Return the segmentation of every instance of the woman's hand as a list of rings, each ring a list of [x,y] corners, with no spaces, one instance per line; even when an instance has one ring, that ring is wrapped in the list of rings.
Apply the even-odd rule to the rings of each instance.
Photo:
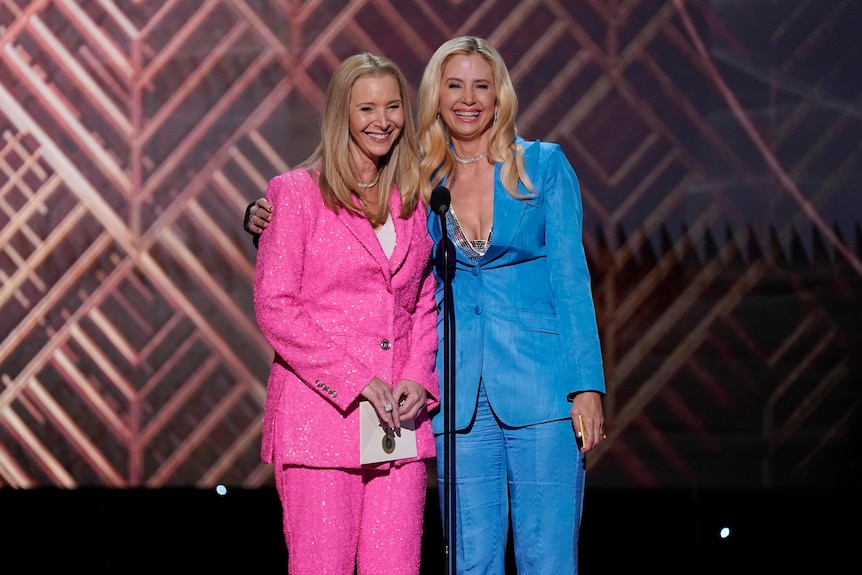
[[[392,429],[400,429],[401,421],[415,418],[421,409],[426,406],[427,392],[420,384],[410,380],[400,380],[394,389],[387,383],[376,377],[360,392],[363,397],[369,401],[376,411],[381,422]]]
[[[395,429],[400,427],[400,411],[397,407],[396,397],[390,384],[376,377],[362,390],[361,395],[371,403],[377,413],[380,420],[384,425],[391,429]]]
[[[251,205],[247,211],[247,217],[244,223],[244,229],[248,232],[254,235],[260,235],[269,224],[271,220],[273,208],[272,204],[262,197],[258,199]]]
[[[604,422],[601,393],[594,391],[584,391],[574,395],[570,412],[575,434],[581,441],[580,452],[586,453],[596,447],[602,439],[606,438],[603,427]]]
[[[427,392],[425,388],[418,383],[411,380],[399,380],[394,390],[393,394],[398,399],[397,410],[399,413],[399,419],[414,419],[427,404]]]

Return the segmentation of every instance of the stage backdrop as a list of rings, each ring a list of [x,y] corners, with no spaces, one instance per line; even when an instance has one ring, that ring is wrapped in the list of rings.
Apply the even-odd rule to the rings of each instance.
[[[518,127],[523,137],[556,141],[564,147],[580,178],[585,208],[585,242],[593,277],[607,375],[606,428],[610,438],[588,457],[588,484],[595,487],[670,488],[858,487],[862,473],[858,451],[862,400],[862,266],[860,262],[862,154],[862,2],[845,1],[467,0],[289,0],[6,0],[0,11],[0,487],[271,486],[271,469],[258,461],[261,414],[272,351],[257,329],[251,304],[255,249],[240,225],[245,204],[263,194],[269,178],[299,163],[313,148],[326,83],[341,58],[365,49],[393,57],[407,74],[414,99],[424,63],[443,40],[467,33],[488,37],[504,54],[521,99]]]

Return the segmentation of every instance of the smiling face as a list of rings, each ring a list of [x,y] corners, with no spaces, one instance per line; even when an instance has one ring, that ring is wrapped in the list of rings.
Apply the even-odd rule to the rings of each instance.
[[[360,76],[351,87],[349,106],[349,128],[351,147],[358,166],[366,166],[370,163],[376,167],[380,159],[389,152],[401,133],[405,122],[403,105],[398,82],[393,76],[372,76]]]
[[[441,118],[447,126],[452,139],[464,142],[478,140],[485,136],[493,123],[497,97],[491,65],[481,56],[477,54],[457,55],[450,58],[444,66],[440,85],[439,110]]]

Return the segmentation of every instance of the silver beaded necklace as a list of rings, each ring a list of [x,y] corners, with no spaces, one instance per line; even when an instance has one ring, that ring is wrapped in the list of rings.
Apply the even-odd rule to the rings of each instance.
[[[378,172],[373,180],[367,184],[359,182],[357,185],[360,189],[367,189],[372,187],[376,185],[377,184],[379,179],[380,173]]]
[[[487,157],[487,153],[484,153],[478,156],[469,158],[462,158],[457,155],[453,149],[453,154],[456,161],[462,164],[469,164],[477,162]]]

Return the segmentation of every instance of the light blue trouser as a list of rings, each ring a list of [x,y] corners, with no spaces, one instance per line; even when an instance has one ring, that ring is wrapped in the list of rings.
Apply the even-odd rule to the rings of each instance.
[[[577,573],[578,537],[582,512],[585,476],[585,459],[579,451],[570,419],[517,428],[505,427],[493,414],[484,391],[481,386],[475,422],[467,431],[455,435],[455,507],[456,571],[458,575],[505,575],[505,555],[509,522],[510,500],[515,556],[518,574],[526,575],[560,575]],[[445,518],[444,434],[437,435],[437,469],[440,493],[441,516]]]

